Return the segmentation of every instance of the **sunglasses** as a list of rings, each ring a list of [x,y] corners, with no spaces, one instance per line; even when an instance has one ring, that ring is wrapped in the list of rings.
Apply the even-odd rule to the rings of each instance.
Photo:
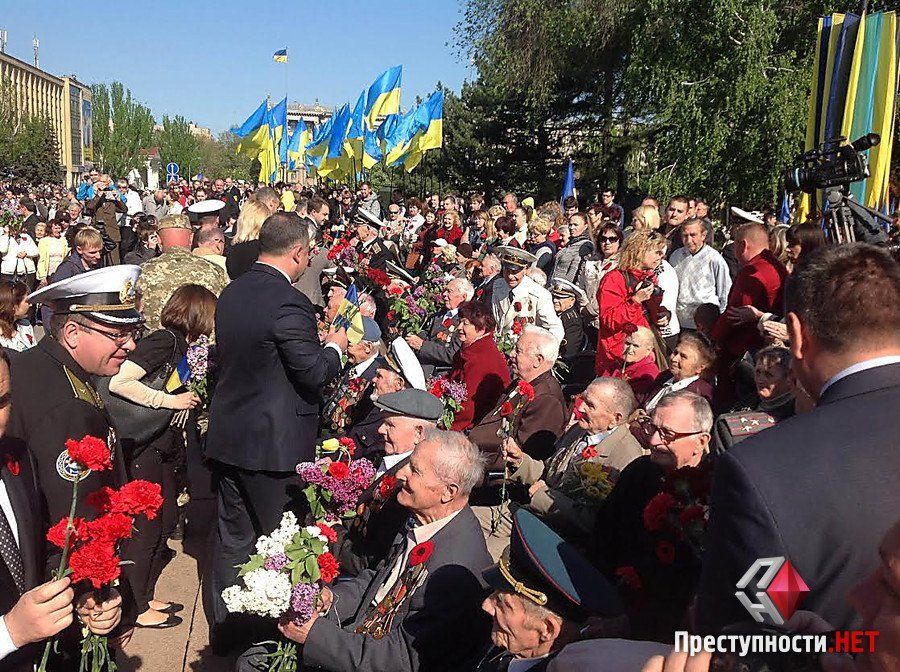
[[[601,243],[614,243],[619,241],[618,237],[616,236],[609,237],[605,236],[601,236],[600,239]]]

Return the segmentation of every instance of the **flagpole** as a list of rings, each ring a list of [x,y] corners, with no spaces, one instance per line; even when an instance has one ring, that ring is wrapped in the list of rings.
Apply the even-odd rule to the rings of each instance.
[[[288,48],[286,45],[285,49],[286,59],[284,65],[284,85],[286,109],[285,110],[285,124],[283,132],[282,142],[287,143],[289,138],[284,137],[288,131],[287,117],[288,95],[288,79],[289,55]],[[282,181],[287,182],[287,163],[282,164],[280,163],[281,153],[279,147],[278,156],[279,160],[281,177]]]

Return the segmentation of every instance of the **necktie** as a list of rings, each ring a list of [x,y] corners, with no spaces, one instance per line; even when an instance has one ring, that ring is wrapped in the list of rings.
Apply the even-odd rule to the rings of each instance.
[[[18,589],[20,594],[25,591],[25,573],[20,551],[13,534],[11,526],[5,513],[0,508],[0,556],[7,566]]]

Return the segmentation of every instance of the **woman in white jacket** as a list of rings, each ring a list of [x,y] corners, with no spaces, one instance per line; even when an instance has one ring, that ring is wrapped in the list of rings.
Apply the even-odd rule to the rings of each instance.
[[[0,262],[0,279],[10,281],[18,280],[25,283],[29,290],[34,290],[36,279],[36,261],[39,255],[38,249],[34,240],[24,231],[10,235],[7,229],[3,227],[0,231],[0,254],[3,258]]]

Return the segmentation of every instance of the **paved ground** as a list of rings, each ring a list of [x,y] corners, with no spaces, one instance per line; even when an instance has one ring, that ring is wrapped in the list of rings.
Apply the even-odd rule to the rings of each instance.
[[[133,638],[126,650],[127,659],[121,660],[120,672],[223,672],[234,670],[234,660],[212,655],[208,645],[208,630],[200,595],[200,579],[214,507],[212,500],[192,501],[187,537],[184,543],[170,541],[170,546],[177,551],[177,556],[165,569],[158,584],[156,594],[158,599],[178,602],[186,606],[181,615],[185,621],[179,626],[164,630],[137,629]]]

